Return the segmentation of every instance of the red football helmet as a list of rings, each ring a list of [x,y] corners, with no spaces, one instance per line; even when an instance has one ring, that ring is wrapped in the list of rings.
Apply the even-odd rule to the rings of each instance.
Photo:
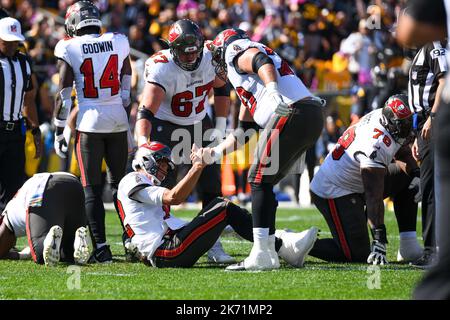
[[[225,81],[226,81],[226,75],[227,69],[225,59],[225,52],[228,45],[237,40],[242,39],[249,39],[248,34],[244,31],[240,29],[236,28],[230,28],[232,29],[227,29],[218,34],[215,39],[211,42],[207,43],[207,47],[212,53],[212,62],[215,68],[215,71],[218,77]]]
[[[389,132],[397,142],[401,142],[401,140],[406,138],[411,135],[412,131],[412,113],[408,103],[408,97],[404,94],[398,94],[390,97],[386,102],[383,108],[382,113],[383,116],[381,122],[382,124]]]
[[[187,19],[183,19],[175,22],[170,28],[168,41],[169,47],[174,59],[174,62],[186,71],[192,71],[198,68],[203,56],[204,37],[198,25]],[[179,57],[184,54],[191,54],[196,52],[196,59],[192,62],[185,62]]]
[[[166,175],[167,177],[168,172],[162,172],[159,162],[163,160],[167,162],[169,166],[169,170],[174,170],[175,166],[171,159],[171,149],[166,145],[156,141],[152,141],[152,142],[144,144],[139,147],[137,151],[134,159],[132,163],[132,168],[136,171],[140,169],[144,169],[147,173],[153,177],[155,184],[160,185],[164,179],[160,180],[156,177],[158,172],[163,173],[165,179]]]

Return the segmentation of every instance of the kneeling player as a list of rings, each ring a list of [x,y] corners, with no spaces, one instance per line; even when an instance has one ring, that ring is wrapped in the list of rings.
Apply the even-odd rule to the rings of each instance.
[[[189,223],[170,215],[170,205],[178,205],[187,198],[197,183],[203,168],[207,165],[202,161],[204,150],[193,146],[191,155],[192,167],[184,178],[172,189],[165,188],[160,185],[174,165],[170,159],[171,152],[170,148],[161,143],[154,141],[139,147],[132,165],[135,172],[131,172],[123,178],[119,184],[118,198],[121,217],[128,235],[140,254],[142,262],[158,267],[192,267],[200,257],[212,247],[225,227],[229,224],[240,236],[249,241],[253,240],[251,215],[245,210],[222,198],[216,198],[207,206]],[[279,256],[294,267],[302,267],[306,256],[313,245],[317,235],[317,227],[300,233],[279,232],[280,237],[276,239],[276,248]],[[246,270],[243,266],[233,264],[233,270]]]
[[[56,173],[43,173],[35,175],[27,181],[7,205],[0,219],[0,258],[19,259],[19,254],[9,251],[15,245],[17,237],[27,236],[32,258],[37,264],[53,265],[60,261],[82,264],[86,263],[89,256],[87,236],[84,192],[78,179],[73,175],[62,172]]]
[[[319,239],[311,251],[311,255],[327,261],[340,262],[365,262],[379,264],[387,264],[386,253],[387,237],[384,222],[384,198],[392,196],[400,233],[400,241],[399,260],[413,261],[422,255],[422,250],[417,242],[416,233],[417,205],[414,201],[414,193],[409,187],[413,178],[418,176],[418,167],[412,156],[408,145],[412,132],[412,116],[406,95],[395,95],[390,97],[383,108],[371,112],[361,119],[356,125],[349,127],[340,138],[334,150],[330,152],[311,182],[312,200],[325,218],[334,239]],[[373,241],[371,247],[367,228],[368,220],[372,231]],[[401,161],[392,162],[394,158]]]

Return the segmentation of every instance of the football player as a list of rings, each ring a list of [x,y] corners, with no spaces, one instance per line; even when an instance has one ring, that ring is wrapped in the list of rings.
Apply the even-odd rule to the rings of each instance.
[[[117,184],[125,174],[128,154],[127,133],[129,126],[126,109],[130,103],[131,69],[129,54],[129,43],[126,36],[116,33],[108,33],[100,34],[102,25],[97,7],[89,1],[79,1],[68,8],[65,19],[67,38],[58,42],[55,48],[55,55],[58,59],[59,77],[60,75],[59,92],[56,101],[54,123],[56,125],[55,150],[59,156],[66,157],[68,140],[63,133],[72,103],[71,97],[72,87],[74,83],[79,110],[76,123],[75,151],[81,174],[81,180],[85,193],[87,218],[96,248],[91,258],[90,262],[107,263],[112,262],[112,255],[105,234],[105,212],[102,200],[102,159],[105,159],[108,169],[108,181],[113,192],[114,203],[116,204]]]
[[[237,206],[229,201],[222,198],[213,199],[192,221],[188,222],[171,215],[170,206],[182,203],[194,189],[206,165],[203,161],[204,150],[193,145],[190,157],[192,165],[189,171],[173,188],[169,189],[161,186],[166,177],[175,167],[171,159],[171,148],[159,142],[154,141],[139,146],[132,165],[135,171],[126,175],[120,182],[118,195],[120,214],[131,242],[135,245],[144,263],[157,267],[192,267],[202,255],[214,245],[225,227],[229,224],[241,237],[252,242],[252,219],[248,211]],[[275,246],[277,254],[294,267],[302,267],[307,253],[313,245],[317,229],[312,228],[301,233],[294,233],[279,231],[279,237],[275,239]]]
[[[334,149],[329,153],[312,180],[311,187],[313,202],[324,216],[334,239],[318,239],[309,254],[327,261],[342,262],[365,262],[376,264],[386,264],[386,246],[388,242],[384,220],[384,206],[383,199],[389,196],[393,197],[395,213],[397,218],[400,234],[400,247],[398,255],[399,260],[413,261],[422,255],[422,249],[417,242],[416,231],[417,205],[414,200],[414,191],[409,189],[412,180],[418,181],[419,170],[416,162],[413,158],[408,145],[412,140],[412,114],[408,105],[408,99],[406,95],[401,94],[392,96],[387,100],[383,108],[373,111],[365,116],[355,125],[348,128],[339,139]],[[367,220],[371,228],[373,240],[371,247],[367,228]],[[391,163],[394,158],[401,161]]]
[[[239,119],[240,130],[236,130],[219,145],[209,150],[215,159],[219,159],[224,150],[233,149],[236,142],[243,145],[249,136],[241,137],[250,128],[254,132],[260,128],[264,128],[259,140],[254,162],[249,173],[249,180],[251,187],[254,244],[250,254],[242,263],[228,267],[233,270],[267,270],[279,268],[279,261],[275,249],[275,215],[278,204],[272,187],[279,182],[307,149],[312,146],[320,135],[323,128],[322,101],[312,95],[288,64],[270,48],[262,44],[251,41],[242,29],[227,29],[219,34],[208,46],[212,53],[216,74],[225,81],[228,77],[242,103]]]
[[[36,174],[26,182],[8,204],[0,217],[0,258],[18,259],[22,258],[17,252],[9,250],[15,245],[17,237],[27,236],[32,258],[37,263],[52,266],[61,260],[70,263],[85,264],[89,258],[88,237],[86,226],[86,221],[83,189],[77,177],[68,173],[58,172],[56,173],[44,173]]]
[[[169,31],[168,41],[169,49],[159,51],[146,61],[145,72],[145,85],[137,115],[135,130],[139,146],[145,143],[149,140],[154,141],[159,141],[169,146],[178,156],[181,149],[181,161],[175,161],[177,165],[189,163],[189,151],[193,142],[201,146],[206,146],[216,139],[223,138],[225,134],[226,122],[230,107],[229,88],[226,83],[216,76],[211,61],[211,51],[204,49],[204,38],[199,26],[186,18],[175,22],[171,27]],[[221,195],[221,185],[220,164],[216,164],[206,167],[199,180],[200,196],[204,208],[213,199]],[[209,253],[209,260],[222,263],[233,261],[231,257],[224,252],[220,243],[217,243]],[[212,89],[214,93],[215,131],[211,120],[206,111],[208,100],[208,95]],[[175,185],[175,173],[166,180],[165,185],[171,186]]]

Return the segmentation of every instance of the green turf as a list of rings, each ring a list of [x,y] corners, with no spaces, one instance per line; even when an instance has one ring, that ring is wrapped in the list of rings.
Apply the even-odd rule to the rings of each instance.
[[[160,269],[150,268],[140,263],[128,263],[124,261],[120,227],[116,213],[108,212],[107,217],[107,232],[116,263],[109,265],[89,265],[80,268],[79,283],[71,268],[64,264],[54,268],[36,265],[30,261],[0,261],[0,299],[226,299],[409,299],[413,288],[423,273],[406,265],[394,263],[379,268],[380,289],[370,289],[375,273],[362,264],[331,264],[309,257],[304,268],[294,269],[283,263],[280,270],[267,272],[243,272],[239,273],[225,272],[223,268],[208,264],[204,256],[192,269]],[[277,227],[303,230],[313,225],[321,228],[321,238],[329,237],[330,234],[325,222],[317,210],[278,210]],[[224,249],[239,260],[245,258],[252,245],[233,237],[223,237]],[[387,213],[386,222],[389,236],[388,259],[394,262],[399,241],[397,227],[393,213]],[[178,211],[175,215],[188,219],[194,215],[194,211]],[[18,246],[24,245],[26,240],[20,239]]]

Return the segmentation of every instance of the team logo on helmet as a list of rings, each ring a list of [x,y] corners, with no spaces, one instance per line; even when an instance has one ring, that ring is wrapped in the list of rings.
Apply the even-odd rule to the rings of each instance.
[[[169,42],[173,42],[174,41],[182,34],[182,30],[180,26],[177,24],[176,24],[172,26],[169,32],[169,36],[168,37]]]
[[[389,100],[387,105],[392,109],[392,110],[399,120],[400,119],[404,119],[410,116],[411,114],[409,107],[404,104],[400,99],[396,98],[392,98],[390,102]]]

